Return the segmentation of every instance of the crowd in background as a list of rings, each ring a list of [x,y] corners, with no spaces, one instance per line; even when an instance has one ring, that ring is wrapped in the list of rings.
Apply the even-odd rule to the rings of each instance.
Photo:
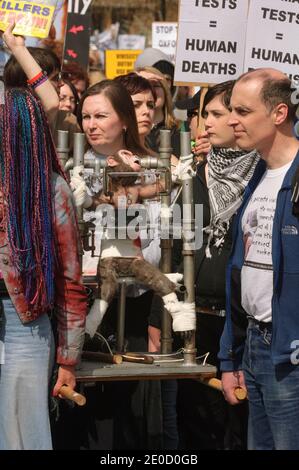
[[[11,205],[2,219],[13,255],[9,264],[20,270],[20,278],[29,279],[36,266],[50,300],[42,299],[38,316],[32,306],[38,297],[37,290],[25,283],[28,306],[12,301],[20,285],[13,285],[14,293],[1,286],[4,312],[0,338],[6,347],[0,377],[0,448],[51,448],[62,449],[217,449],[299,448],[298,433],[293,433],[297,412],[286,410],[296,407],[296,367],[285,360],[289,350],[284,344],[293,340],[291,330],[298,331],[296,315],[286,301],[290,294],[296,303],[297,265],[293,259],[299,250],[295,238],[298,222],[292,210],[291,191],[299,147],[295,112],[289,99],[290,85],[280,72],[270,71],[219,84],[209,89],[199,110],[201,92],[173,85],[174,67],[166,55],[150,47],[137,58],[134,71],[124,76],[93,83],[86,72],[74,63],[63,67],[52,51],[38,48],[26,48],[20,37],[15,40],[9,29],[4,36],[12,55],[5,67],[3,79],[7,95],[1,114],[1,164],[4,172],[1,183],[1,196],[13,201],[13,188],[8,192],[3,191],[9,179],[5,172],[16,147],[8,150],[7,135],[14,139],[21,128],[10,127],[4,113],[16,109],[21,116],[30,111],[26,120],[36,138],[39,125],[47,137],[33,152],[37,159],[26,168],[16,161],[16,178],[22,180],[35,163],[39,167],[42,147],[48,150],[46,177],[36,174],[22,190],[34,195],[34,183],[44,196],[43,207],[30,206],[24,213],[16,203],[15,209],[24,230],[32,221],[30,211],[37,215],[28,237],[33,239],[34,228],[38,227],[39,240],[32,242],[35,257],[28,269],[28,257],[20,262],[19,253],[33,248],[23,244],[17,245],[23,234],[13,236],[16,222],[11,215],[14,209]],[[86,387],[87,403],[85,409],[72,408],[62,402],[59,420],[52,419],[51,433],[47,408],[47,379],[52,368],[54,347],[52,331],[58,336],[58,377],[54,390],[56,397],[63,382],[75,386],[73,367],[84,339],[82,334],[86,312],[86,296],[77,264],[78,253],[73,197],[86,209],[85,220],[99,222],[99,214],[92,201],[102,192],[102,182],[92,183],[88,172],[79,180],[67,179],[73,191],[72,196],[56,156],[57,130],[69,130],[71,156],[74,132],[82,131],[86,135],[86,159],[106,158],[124,148],[139,156],[158,156],[161,128],[171,130],[171,170],[174,175],[180,162],[180,129],[191,131],[192,149],[194,160],[194,204],[203,204],[203,245],[195,254],[196,346],[199,355],[209,352],[208,362],[216,366],[218,377],[224,371],[223,394],[192,380],[115,382]],[[127,351],[160,351],[162,304],[145,286],[134,286],[129,290],[126,305],[125,337]],[[18,384],[12,399],[10,394],[18,374],[10,364],[26,353],[17,351],[10,334],[27,343],[28,348],[40,347],[36,355],[45,354],[43,361],[27,367],[44,373],[43,402],[35,400],[31,416],[38,421],[36,414],[43,410],[39,425],[27,425],[30,417],[24,408],[23,393]],[[273,219],[277,200],[279,211],[274,220],[279,234],[273,240],[275,252],[272,265],[271,255],[254,254],[248,240],[262,224],[257,221],[258,202],[265,192],[274,203],[267,208]],[[114,346],[117,326],[117,298],[105,310],[99,332]],[[144,259],[159,267],[161,254],[158,228],[150,239],[141,237],[141,247]],[[59,252],[59,265],[43,264],[44,255],[39,250],[46,234],[41,219],[52,231],[54,240],[43,242],[54,260]],[[20,334],[31,320],[45,322],[34,326],[39,340],[45,337],[47,345],[32,344]],[[248,387],[250,403],[248,445],[247,440],[248,403],[238,404],[232,390],[236,386]],[[160,200],[147,200],[152,225],[158,227],[161,209]],[[174,271],[182,272],[182,244],[176,240],[172,250]],[[263,83],[272,99],[254,102],[256,108],[250,109],[250,99]],[[98,260],[85,253],[83,257],[83,273],[96,274]],[[8,397],[12,403],[20,403],[20,423],[15,419],[13,408],[6,408]],[[55,327],[45,321],[54,304],[58,310]],[[239,123],[249,114],[253,116],[247,136]],[[55,209],[49,204],[53,174],[56,182]],[[255,365],[259,360],[248,346],[254,346],[264,361],[260,371]],[[244,369],[245,383],[240,358],[247,330]],[[6,279],[5,253],[0,252],[2,278]],[[240,212],[237,235],[232,233],[232,220]],[[174,183],[172,198],[183,204]],[[199,119],[204,119],[205,131],[198,132]],[[77,265],[66,255],[71,246]],[[182,347],[180,337],[175,337],[174,349]],[[69,291],[61,291],[61,284],[70,282]],[[264,304],[253,295],[264,285],[257,295],[265,298]],[[250,287],[246,295],[240,290],[243,284]],[[283,393],[294,392],[288,403]],[[240,105],[242,95],[247,100],[248,107]],[[70,240],[65,240],[61,231],[70,233]],[[271,340],[274,348],[274,365],[270,350]],[[282,409],[286,417],[278,416],[277,409]],[[259,276],[260,287],[255,286],[255,276]],[[276,192],[269,186],[275,181]],[[228,307],[227,298],[231,299],[232,307]],[[30,381],[36,380],[29,370]],[[60,265],[64,274],[57,274]],[[268,113],[262,108],[265,101]],[[73,306],[76,300],[82,307]],[[231,277],[226,277],[227,266]]]

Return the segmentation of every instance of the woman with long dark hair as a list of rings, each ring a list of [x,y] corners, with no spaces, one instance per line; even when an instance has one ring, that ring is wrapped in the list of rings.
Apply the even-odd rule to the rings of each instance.
[[[55,359],[54,334],[57,342],[56,361],[59,366],[57,379],[52,394],[58,396],[61,386],[65,384],[74,388],[76,383],[74,368],[79,359],[83,340],[86,310],[86,293],[81,281],[81,273],[78,254],[78,237],[75,212],[71,193],[58,160],[44,108],[40,101],[28,88],[10,88],[5,92],[3,102],[0,106],[0,280],[1,293],[0,356],[0,450],[35,450],[52,448],[48,406],[49,382]],[[56,94],[46,93],[51,85],[34,59],[33,67],[26,71],[31,88],[38,89],[48,111],[55,108],[50,98]],[[24,58],[28,52],[21,37],[14,38],[11,26],[3,36],[12,51]],[[54,332],[51,320],[57,324]]]

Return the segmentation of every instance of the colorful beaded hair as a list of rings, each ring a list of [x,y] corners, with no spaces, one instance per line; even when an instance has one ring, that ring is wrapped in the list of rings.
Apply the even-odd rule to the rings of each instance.
[[[20,274],[26,298],[33,310],[44,311],[52,307],[54,299],[54,272],[56,260],[55,253],[55,245],[54,218],[52,202],[52,172],[55,171],[64,177],[63,171],[60,166],[45,113],[39,100],[27,89],[15,89],[6,90],[4,103],[0,107],[0,188],[3,198],[3,216],[1,222],[1,227],[7,234],[13,266]]]

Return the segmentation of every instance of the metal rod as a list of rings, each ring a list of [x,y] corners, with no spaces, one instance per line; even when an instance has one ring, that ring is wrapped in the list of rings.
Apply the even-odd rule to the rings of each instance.
[[[68,131],[58,130],[57,133],[57,140],[58,138],[57,146],[56,148],[59,160],[63,168],[65,169],[66,162],[68,161],[69,157],[69,147],[68,143],[69,137],[69,133]]]
[[[195,231],[194,214],[193,187],[193,177],[191,172],[185,176],[182,182],[183,227],[182,227],[184,267],[184,283],[187,289],[187,293],[184,300],[191,303],[195,301],[195,282],[194,241],[194,229]],[[197,364],[196,363],[195,331],[193,331],[190,337],[185,338],[184,353],[184,364],[185,366]],[[191,153],[190,132],[180,132],[181,156],[186,156]]]
[[[166,194],[161,196],[161,239],[160,243],[161,249],[161,271],[164,273],[170,273],[172,265],[172,241],[170,238],[170,228],[171,224],[169,208],[171,204],[171,194]],[[165,308],[162,315],[161,344],[161,351],[164,355],[172,352],[172,325],[171,316]],[[171,130],[160,130],[160,136],[159,159],[161,166],[170,170],[171,166],[170,160],[172,151],[171,144]]]
[[[74,133],[74,137],[73,160],[73,167],[82,166],[84,165],[85,139],[85,133]],[[77,213],[79,232],[82,240],[86,234],[86,228],[85,223],[83,219],[83,206],[79,206],[77,209]],[[83,253],[84,253],[82,244],[80,244],[79,251],[79,257],[81,266],[82,268]]]
[[[126,298],[126,284],[124,281],[120,283],[119,288],[119,294],[118,303],[117,310],[118,308],[117,323],[117,342],[116,347],[118,352],[123,352],[124,350],[124,342],[125,324],[125,320]]]

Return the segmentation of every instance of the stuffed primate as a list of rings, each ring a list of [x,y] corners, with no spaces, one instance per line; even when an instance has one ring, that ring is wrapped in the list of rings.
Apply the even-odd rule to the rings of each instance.
[[[136,280],[153,290],[157,294],[162,297],[163,301],[173,320],[173,328],[175,332],[195,330],[195,303],[187,303],[179,301],[175,292],[178,282],[182,279],[182,275],[178,273],[162,274],[160,270],[143,259],[139,235],[134,232],[135,236],[130,238],[130,233],[126,232],[126,238],[117,238],[112,230],[114,236],[110,237],[109,228],[104,231],[101,246],[101,252],[97,272],[99,280],[99,287],[96,299],[86,319],[86,333],[91,339],[96,332],[111,301],[116,293],[118,276],[135,276]],[[92,205],[107,204],[112,206],[116,227],[118,224],[120,210],[125,212],[125,225],[128,226],[127,209],[147,198],[155,197],[164,188],[161,182],[146,185],[142,185],[136,182],[138,175],[113,175],[114,172],[137,172],[141,170],[139,159],[127,150],[121,150],[114,155],[107,157],[107,172],[112,173],[110,178],[109,197],[101,193],[92,200]],[[74,196],[82,203],[82,192],[83,184],[73,179],[71,185],[75,187]]]

